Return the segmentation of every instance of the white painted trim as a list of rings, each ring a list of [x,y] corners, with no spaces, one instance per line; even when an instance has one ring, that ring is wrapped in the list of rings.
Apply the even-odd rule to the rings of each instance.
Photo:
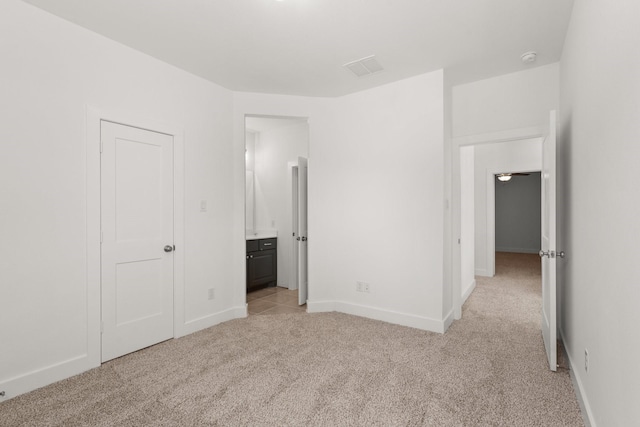
[[[463,306],[464,304],[470,296],[475,289],[477,284],[476,280],[474,279],[469,286],[462,297],[462,302]]]
[[[548,133],[548,128],[544,126],[533,126],[535,127],[520,128],[481,134],[454,137],[453,140],[454,146],[462,146],[477,145],[497,143],[536,138],[542,137]]]
[[[451,325],[455,319],[455,312],[452,308],[447,315],[445,317],[443,321],[443,329],[442,333],[445,333]]]
[[[101,176],[100,171],[100,145],[101,137],[100,114],[94,107],[86,106],[86,140],[84,145],[86,152],[86,162],[85,166],[86,176],[86,247],[87,255],[86,264],[87,272],[87,305],[86,309],[87,321],[87,354],[93,368],[100,365],[101,361],[101,261],[100,239],[101,225],[100,220],[101,216],[100,185]]]
[[[307,312],[312,313],[329,312],[336,311],[335,306],[335,301],[315,301],[307,300]]]
[[[496,228],[495,221],[495,175],[500,173],[509,172],[526,172],[530,173],[537,172],[541,172],[538,170],[529,170],[507,171],[496,169],[486,169],[486,204],[487,238],[487,255],[486,276],[491,277],[495,276],[495,253],[497,249],[495,243]],[[530,251],[520,250],[514,252],[525,253],[536,253],[539,251]]]
[[[247,317],[247,304],[243,306],[238,306],[219,312],[200,317],[186,322],[181,330],[181,335],[175,335],[176,338],[190,334],[234,319]]]
[[[493,277],[491,276],[489,276],[488,271],[485,269],[476,269],[475,272],[475,276],[489,277]]]
[[[6,392],[5,396],[0,398],[0,402],[8,400],[17,396],[76,375],[96,367],[91,361],[87,354],[83,354],[78,356],[16,376],[0,383],[0,389]]]
[[[487,232],[486,236],[486,270],[489,277],[495,276],[495,174],[501,172],[499,171],[487,170],[486,175],[486,228]]]
[[[596,427],[595,419],[591,407],[587,398],[581,378],[577,373],[581,365],[574,363],[570,356],[569,351],[566,347],[567,340],[566,342],[562,329],[560,329],[560,334],[565,350],[564,354],[569,363],[569,370],[575,392],[581,411],[585,427]]]
[[[440,320],[404,313],[340,301],[321,301],[319,302],[307,301],[307,310],[309,313],[322,312],[331,312],[333,311],[383,321],[389,323],[440,333],[444,333],[454,320],[454,310],[450,311],[445,319]]]

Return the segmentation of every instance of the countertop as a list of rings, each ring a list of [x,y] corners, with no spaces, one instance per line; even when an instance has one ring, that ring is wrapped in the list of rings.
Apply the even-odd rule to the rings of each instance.
[[[262,239],[273,238],[277,238],[277,231],[267,231],[263,232],[259,232],[252,234],[246,234],[246,240],[253,240]]]

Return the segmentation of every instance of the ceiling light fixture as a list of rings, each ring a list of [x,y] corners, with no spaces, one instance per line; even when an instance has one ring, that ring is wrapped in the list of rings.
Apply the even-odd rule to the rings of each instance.
[[[527,65],[531,64],[535,62],[537,57],[537,53],[534,51],[529,51],[527,52],[526,52],[521,55],[521,59],[524,64]]]
[[[507,182],[511,180],[512,176],[511,174],[507,174],[503,173],[504,174],[499,174],[497,175],[497,179],[502,182]]]

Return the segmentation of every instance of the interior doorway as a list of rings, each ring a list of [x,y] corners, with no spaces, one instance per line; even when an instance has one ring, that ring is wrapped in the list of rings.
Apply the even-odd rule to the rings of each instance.
[[[514,253],[538,254],[540,250],[541,234],[541,176],[540,171],[509,171],[495,175],[494,185],[495,225],[494,230],[495,252]]]
[[[473,146],[473,167],[475,171],[473,182],[475,187],[473,203],[466,203],[467,208],[474,205],[474,217],[475,233],[462,236],[462,227],[456,229],[459,233],[458,244],[465,239],[474,241],[475,253],[474,259],[476,276],[495,276],[495,185],[496,175],[502,174],[506,171],[541,171],[541,186],[540,195],[542,211],[540,256],[542,260],[542,277],[541,284],[542,302],[542,333],[551,371],[556,369],[556,344],[555,340],[557,311],[556,302],[555,261],[556,253],[562,258],[565,252],[556,252],[555,243],[555,200],[556,112],[551,110],[548,128],[514,130],[505,134],[483,135],[454,139],[454,143],[458,148],[454,157],[454,197],[462,197],[463,177],[462,168],[464,151]],[[462,318],[462,306],[464,302],[460,278],[464,260],[454,255],[453,309],[456,319]],[[466,216],[463,210],[465,203],[462,199],[454,210],[454,221],[460,220]],[[479,261],[484,263],[484,271],[478,265]],[[485,187],[485,191],[477,188],[478,184]],[[485,210],[479,204],[485,204]]]
[[[271,239],[271,247],[276,257],[273,280],[265,279],[263,283],[253,281],[253,286],[247,288],[250,314],[255,300],[260,299],[263,305],[265,294],[275,305],[285,299],[293,301],[294,295],[298,305],[304,307],[306,303],[306,268],[307,254],[306,211],[307,201],[306,182],[307,162],[309,147],[309,127],[307,118],[300,117],[262,116],[249,115],[245,117],[245,159],[246,163],[245,204],[245,238],[247,247],[256,245],[250,241]],[[269,288],[275,287],[278,295],[269,295]],[[248,267],[247,272],[247,284],[250,284],[250,272]],[[251,254],[247,252],[247,263],[251,262]],[[254,291],[260,292],[260,298],[256,298]],[[304,209],[304,218],[300,215]],[[280,292],[284,289],[292,292]],[[260,242],[257,247],[262,247]]]

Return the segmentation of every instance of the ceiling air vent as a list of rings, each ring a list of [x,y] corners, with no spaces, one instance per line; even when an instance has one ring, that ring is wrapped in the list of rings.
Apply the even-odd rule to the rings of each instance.
[[[343,66],[348,69],[352,72],[358,77],[362,77],[383,71],[383,68],[376,59],[374,55],[367,57],[354,61],[344,64]]]

